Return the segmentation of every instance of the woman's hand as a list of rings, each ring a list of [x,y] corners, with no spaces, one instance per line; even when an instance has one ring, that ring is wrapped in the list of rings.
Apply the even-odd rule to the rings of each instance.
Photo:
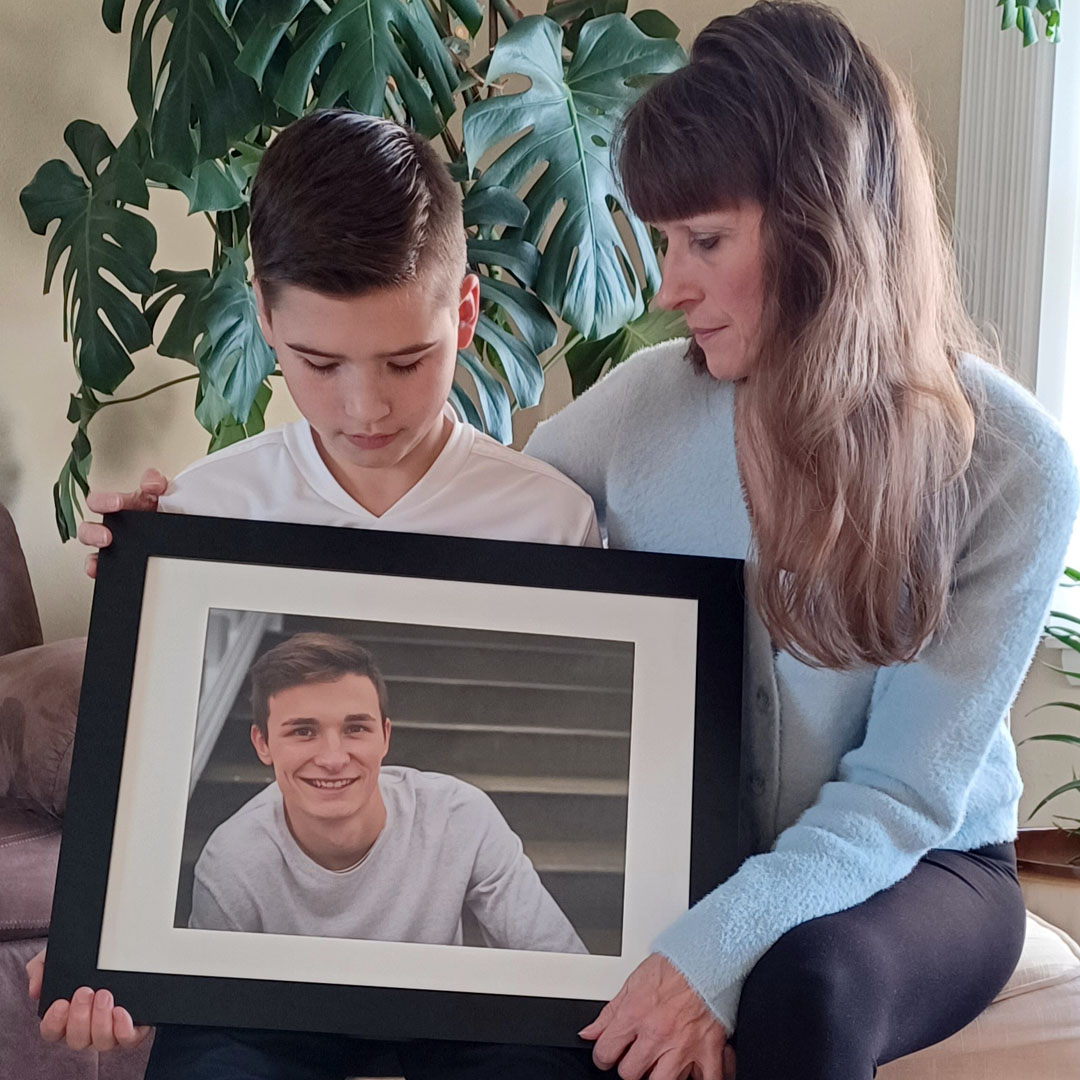
[[[101,514],[125,510],[156,511],[159,496],[165,493],[168,486],[168,479],[157,470],[151,468],[144,473],[137,491],[130,493],[108,492],[91,492],[86,499],[88,510]],[[82,521],[77,528],[77,539],[82,544],[99,550],[112,544],[112,533],[106,526],[98,522]],[[85,571],[89,577],[95,578],[97,570],[97,550],[86,556]]]
[[[135,1026],[127,1010],[114,1005],[111,992],[81,987],[75,993],[71,1001],[59,999],[52,1003],[39,1024],[41,1035],[48,1042],[62,1041],[75,1050],[93,1049],[101,1051],[135,1047],[145,1039],[150,1030],[148,1026]],[[26,966],[29,981],[29,995],[34,1001],[40,998],[44,968],[45,949],[29,960]]]
[[[616,997],[603,1008],[596,1020],[578,1033],[584,1038],[594,1040],[593,1060],[600,1069],[610,1069],[618,1063],[617,1074],[624,1080],[639,1080],[647,1075],[653,1080],[723,1080],[734,1075],[734,1051],[727,1043],[727,1032],[677,969],[665,957],[654,953],[645,959],[629,977]]]

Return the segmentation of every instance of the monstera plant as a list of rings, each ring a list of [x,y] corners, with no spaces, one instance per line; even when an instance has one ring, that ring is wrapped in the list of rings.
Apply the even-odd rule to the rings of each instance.
[[[463,384],[454,386],[451,399],[462,417],[509,442],[512,411],[537,403],[548,367],[566,362],[575,395],[640,346],[675,337],[684,330],[679,316],[645,310],[659,278],[653,235],[625,207],[612,169],[611,142],[622,113],[651,80],[686,61],[672,20],[652,9],[626,16],[627,0],[566,0],[525,18],[510,0],[489,0],[486,36],[478,42],[484,15],[476,0],[137,0],[103,0],[102,19],[114,34],[129,20],[128,86],[135,122],[117,143],[96,123],[75,119],[63,134],[79,172],[60,159],[45,163],[20,195],[30,229],[44,236],[55,221],[46,256],[45,291],[62,262],[63,325],[80,382],[66,413],[76,432],[54,490],[57,525],[64,540],[73,535],[91,464],[90,423],[99,411],[186,381],[194,387],[194,412],[215,450],[261,430],[275,372],[274,358],[258,331],[248,266],[248,190],[262,153],[277,129],[313,109],[340,106],[392,117],[439,143],[463,191],[469,262],[481,279],[482,311],[473,348],[459,355]],[[159,265],[149,199],[152,188],[180,190],[207,239],[207,268],[182,272]],[[117,395],[141,351],[152,348],[181,365],[177,376],[135,396]],[[1032,36],[1035,10],[1044,15],[1049,37],[1057,33],[1058,0],[1002,0],[1004,23]],[[557,348],[559,320],[567,332]]]
[[[139,0],[104,0],[102,19],[117,34],[130,16],[128,84],[135,120],[117,143],[97,124],[76,119],[63,135],[80,171],[57,159],[44,164],[20,197],[30,228],[43,235],[57,221],[46,253],[46,291],[62,262],[64,324],[80,383],[67,408],[76,433],[54,492],[58,528],[65,539],[73,535],[91,464],[91,420],[102,409],[131,399],[118,395],[142,349],[176,359],[182,370],[153,391],[190,380],[194,390],[194,412],[215,450],[261,429],[275,371],[274,357],[259,335],[249,274],[247,194],[262,153],[277,129],[312,109],[342,106],[393,117],[439,143],[463,191],[469,262],[481,279],[482,310],[474,347],[462,354],[452,403],[466,419],[508,442],[512,410],[535,405],[543,389],[545,367],[566,360],[579,389],[640,344],[679,333],[677,319],[645,312],[660,275],[650,232],[623,205],[612,169],[610,145],[619,117],[651,79],[684,63],[675,25],[656,10],[626,16],[626,0],[574,0],[551,7],[545,16],[524,17],[508,0],[493,0],[484,43],[476,42],[484,16],[475,0]],[[208,267],[179,272],[158,264],[156,233],[149,214],[151,189],[164,187],[184,192],[195,227],[206,229]],[[556,350],[558,319],[568,327],[562,347]]]

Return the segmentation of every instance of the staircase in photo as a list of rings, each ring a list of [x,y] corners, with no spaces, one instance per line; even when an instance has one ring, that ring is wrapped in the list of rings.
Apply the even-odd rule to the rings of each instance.
[[[388,763],[451,774],[486,791],[518,835],[544,883],[577,930],[591,953],[620,953],[633,651],[631,643],[422,626],[284,616],[270,629],[259,628],[252,652],[257,656],[297,632],[315,629],[354,637],[370,649],[386,678],[393,728]],[[194,863],[212,830],[272,780],[272,771],[259,762],[250,743],[250,687],[246,677],[232,701],[223,708],[221,729],[192,792],[177,903],[177,922],[186,924]],[[480,944],[477,928],[465,922],[466,944]]]

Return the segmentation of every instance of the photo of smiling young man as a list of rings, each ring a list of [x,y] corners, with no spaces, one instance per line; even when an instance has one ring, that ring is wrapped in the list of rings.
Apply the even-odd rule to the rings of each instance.
[[[588,951],[573,926],[542,883],[520,840],[485,792],[451,775],[386,764],[392,730],[384,679],[370,651],[345,635],[302,631],[265,652],[251,668],[251,743],[260,762],[273,770],[274,780],[214,830],[196,862],[188,926],[194,928],[454,945],[463,945],[463,922],[467,914],[476,922],[484,946],[575,954]]]

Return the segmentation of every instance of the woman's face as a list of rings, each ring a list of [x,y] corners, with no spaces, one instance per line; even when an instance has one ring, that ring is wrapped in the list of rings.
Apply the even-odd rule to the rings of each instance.
[[[763,307],[763,259],[761,235],[762,207],[755,202],[745,202],[733,208],[675,221],[654,223],[666,237],[662,284],[655,298],[661,308],[682,311],[693,335],[694,343],[713,378],[733,381],[747,376],[753,361]]]

